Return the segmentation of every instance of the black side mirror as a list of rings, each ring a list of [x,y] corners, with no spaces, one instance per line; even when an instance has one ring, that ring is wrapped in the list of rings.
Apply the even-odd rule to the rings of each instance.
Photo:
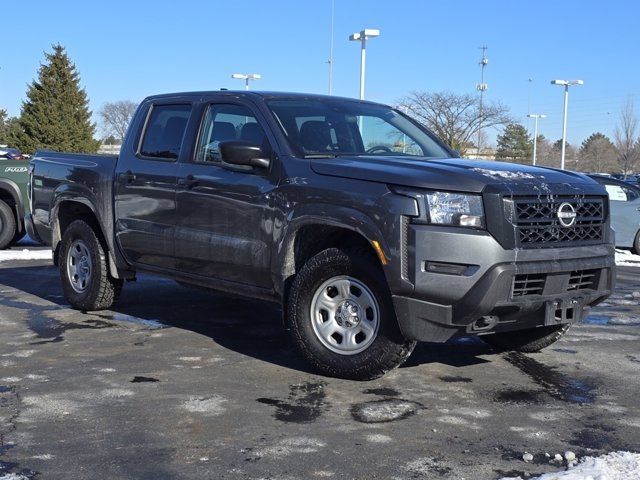
[[[270,164],[270,159],[265,157],[264,153],[258,145],[249,142],[239,141],[224,141],[219,144],[219,149],[221,156],[223,162],[233,165],[257,167],[267,169]]]

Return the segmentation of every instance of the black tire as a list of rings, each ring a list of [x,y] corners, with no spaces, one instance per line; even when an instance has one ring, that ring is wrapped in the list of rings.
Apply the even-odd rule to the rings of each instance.
[[[634,240],[632,249],[631,250],[633,254],[640,255],[640,231],[638,231],[636,235]]]
[[[409,357],[417,342],[406,340],[402,335],[399,329],[390,293],[383,273],[375,260],[365,251],[330,248],[319,253],[306,262],[292,283],[287,304],[286,324],[291,333],[294,343],[303,356],[315,370],[324,375],[341,378],[359,380],[370,380],[381,376],[400,365]],[[367,289],[370,296],[378,304],[377,331],[362,345],[367,345],[363,351],[348,354],[336,353],[324,344],[314,330],[311,309],[314,296],[328,280],[342,276],[346,276],[361,283]]]
[[[1,200],[0,201],[0,250],[8,247],[12,244],[17,233],[17,227],[16,220],[13,209],[8,204]]]
[[[83,220],[75,220],[64,231],[59,252],[59,267],[63,290],[65,297],[73,307],[83,311],[89,311],[106,309],[115,303],[122,289],[123,281],[112,277],[109,272],[107,256],[105,253],[106,249],[93,228]],[[72,248],[86,248],[86,265],[90,268],[85,286],[78,291],[74,286],[68,266],[70,252]]]
[[[525,353],[535,353],[549,346],[559,340],[570,328],[571,324],[564,324],[564,325],[540,327],[518,331],[498,333],[480,337],[494,349],[500,352],[511,351],[517,351]]]

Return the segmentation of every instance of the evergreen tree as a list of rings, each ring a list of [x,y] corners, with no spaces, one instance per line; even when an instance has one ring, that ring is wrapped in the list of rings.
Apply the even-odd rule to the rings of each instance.
[[[579,170],[589,172],[607,172],[614,171],[617,166],[616,164],[617,152],[616,148],[610,139],[600,132],[596,132],[588,137],[582,144],[579,153]]]
[[[37,79],[32,82],[27,91],[27,100],[23,102],[19,125],[19,131],[15,133],[14,145],[23,151],[31,153],[38,149],[43,148],[69,152],[88,153],[96,152],[100,143],[94,139],[95,124],[91,122],[91,113],[86,92],[80,85],[80,78],[75,66],[70,60],[63,46],[54,44],[52,53],[45,53],[45,63],[40,66]]]
[[[532,157],[533,143],[525,127],[519,124],[511,123],[506,126],[504,132],[497,137],[497,144],[496,159],[506,159],[520,163],[530,163]]]

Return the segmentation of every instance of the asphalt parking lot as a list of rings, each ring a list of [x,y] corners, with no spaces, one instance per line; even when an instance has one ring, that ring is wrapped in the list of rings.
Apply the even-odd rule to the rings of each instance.
[[[127,285],[115,310],[85,314],[69,309],[62,296],[57,271],[48,260],[0,262],[0,478],[83,479],[87,478],[150,479],[177,478],[221,479],[406,478],[496,479],[506,476],[529,476],[562,468],[545,457],[571,450],[580,457],[620,450],[640,451],[640,292],[640,268],[620,267],[618,292],[611,300],[591,311],[587,323],[575,326],[561,342],[536,355],[496,354],[478,340],[464,340],[444,345],[420,344],[406,365],[374,382],[351,382],[313,375],[296,356],[281,325],[280,312],[275,305],[188,289],[168,280],[145,276]],[[524,452],[534,454],[532,463],[521,460]]]

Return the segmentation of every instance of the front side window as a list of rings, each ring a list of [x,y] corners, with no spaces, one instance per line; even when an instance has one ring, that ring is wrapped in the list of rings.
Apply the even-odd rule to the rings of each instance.
[[[178,105],[153,105],[146,126],[140,150],[140,154],[145,157],[174,160],[178,158],[185,131],[191,110],[191,106],[187,104],[182,104]]]
[[[260,146],[265,153],[270,149],[268,141],[263,129],[250,109],[242,105],[224,104],[214,104],[209,106],[204,118],[199,138],[195,161],[199,163],[217,163],[221,162],[219,147],[221,142],[230,141],[242,141]]]
[[[269,100],[268,105],[281,126],[293,149],[300,155],[306,157],[332,157],[348,155],[390,156],[416,156],[432,158],[451,158],[450,153],[434,138],[398,112],[387,106],[344,100],[335,99]]]

